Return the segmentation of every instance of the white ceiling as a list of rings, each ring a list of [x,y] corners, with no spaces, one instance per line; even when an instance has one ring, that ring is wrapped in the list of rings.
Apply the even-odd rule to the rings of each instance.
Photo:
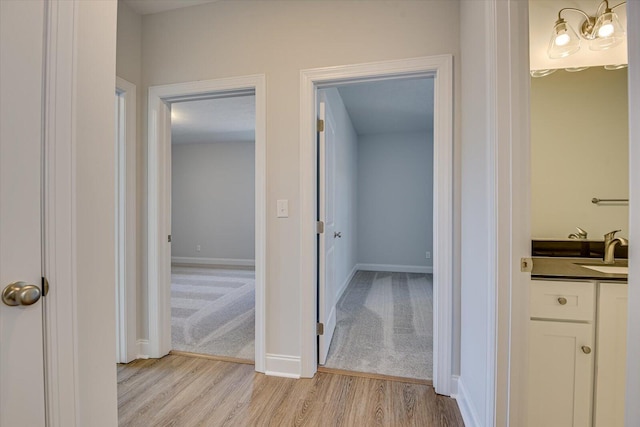
[[[172,103],[171,107],[172,121],[171,125],[172,139],[173,144],[192,143],[233,142],[254,141],[255,136],[255,96],[251,95]]]
[[[141,15],[152,14],[167,11],[180,8],[193,6],[217,1],[219,0],[121,0],[134,10],[134,11]]]
[[[434,87],[432,78],[387,80],[375,82],[358,83],[337,87],[356,131],[359,135],[370,134],[401,132],[431,131],[433,126]]]
[[[565,58],[557,59],[550,59],[547,54],[547,50],[554,25],[557,19],[559,10],[566,7],[578,8],[593,16],[601,1],[597,0],[529,0],[530,48],[530,70],[580,67],[587,66],[599,66],[611,64],[627,64],[627,45],[626,41],[611,49],[604,51],[590,51],[587,40],[581,39],[581,47],[579,51]],[[578,12],[566,11],[561,15],[578,34],[581,25],[584,20],[584,16]],[[614,10],[618,15],[623,28],[627,29],[626,6],[621,6]],[[610,0],[610,6],[615,6],[624,0]]]
[[[381,81],[349,84],[338,88],[357,135],[403,132],[430,132],[433,128],[433,78],[428,78],[416,79],[388,80]],[[255,95],[245,95],[204,100],[176,102],[171,105],[172,119],[172,144],[255,141]]]

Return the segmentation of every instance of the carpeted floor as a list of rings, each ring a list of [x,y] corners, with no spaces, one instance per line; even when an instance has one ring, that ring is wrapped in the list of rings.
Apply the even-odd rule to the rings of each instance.
[[[255,271],[225,268],[181,266],[173,265],[172,270],[171,301],[172,344],[173,350],[254,360],[255,356],[254,344],[255,340]]]
[[[346,289],[337,306],[337,324],[325,366],[332,368],[428,380],[432,379],[433,361],[433,293],[432,274],[397,273],[358,271]]]

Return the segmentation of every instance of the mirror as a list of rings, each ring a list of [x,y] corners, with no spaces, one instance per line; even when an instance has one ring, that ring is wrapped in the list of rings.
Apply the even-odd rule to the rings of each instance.
[[[628,118],[627,69],[607,70],[600,66],[577,72],[571,72],[561,69],[550,75],[531,79],[531,131],[532,239],[566,239],[580,227],[588,232],[588,239],[602,240],[605,233],[621,228],[619,235],[627,237],[628,233],[628,202],[608,202],[592,203],[592,199],[628,199]]]

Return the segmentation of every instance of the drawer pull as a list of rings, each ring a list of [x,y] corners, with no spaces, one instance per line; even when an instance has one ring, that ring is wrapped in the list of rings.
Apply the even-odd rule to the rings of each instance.
[[[581,348],[584,354],[590,354],[592,350],[591,349],[589,346],[582,346]]]
[[[558,303],[561,305],[566,305],[567,303],[567,299],[564,297],[559,297],[558,299]]]

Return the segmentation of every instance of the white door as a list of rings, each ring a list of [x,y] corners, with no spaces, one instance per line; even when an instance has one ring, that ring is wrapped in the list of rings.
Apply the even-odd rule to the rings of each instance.
[[[43,315],[43,302],[39,297],[41,281],[41,149],[44,6],[43,0],[21,1],[1,0],[0,6],[0,286],[3,296],[0,306],[0,426],[44,426]],[[8,284],[17,283],[12,289],[7,289]],[[10,306],[4,300],[12,304],[34,304]]]
[[[324,102],[319,103],[319,119],[323,125],[324,130],[318,132],[319,170],[318,178],[319,186],[318,190],[319,196],[319,220],[324,223],[324,232],[319,235],[319,322],[324,325],[323,332],[319,337],[319,364],[325,365],[336,324],[336,300],[337,287],[335,281],[335,241],[340,235],[336,229],[335,220],[335,129],[332,117]]]

